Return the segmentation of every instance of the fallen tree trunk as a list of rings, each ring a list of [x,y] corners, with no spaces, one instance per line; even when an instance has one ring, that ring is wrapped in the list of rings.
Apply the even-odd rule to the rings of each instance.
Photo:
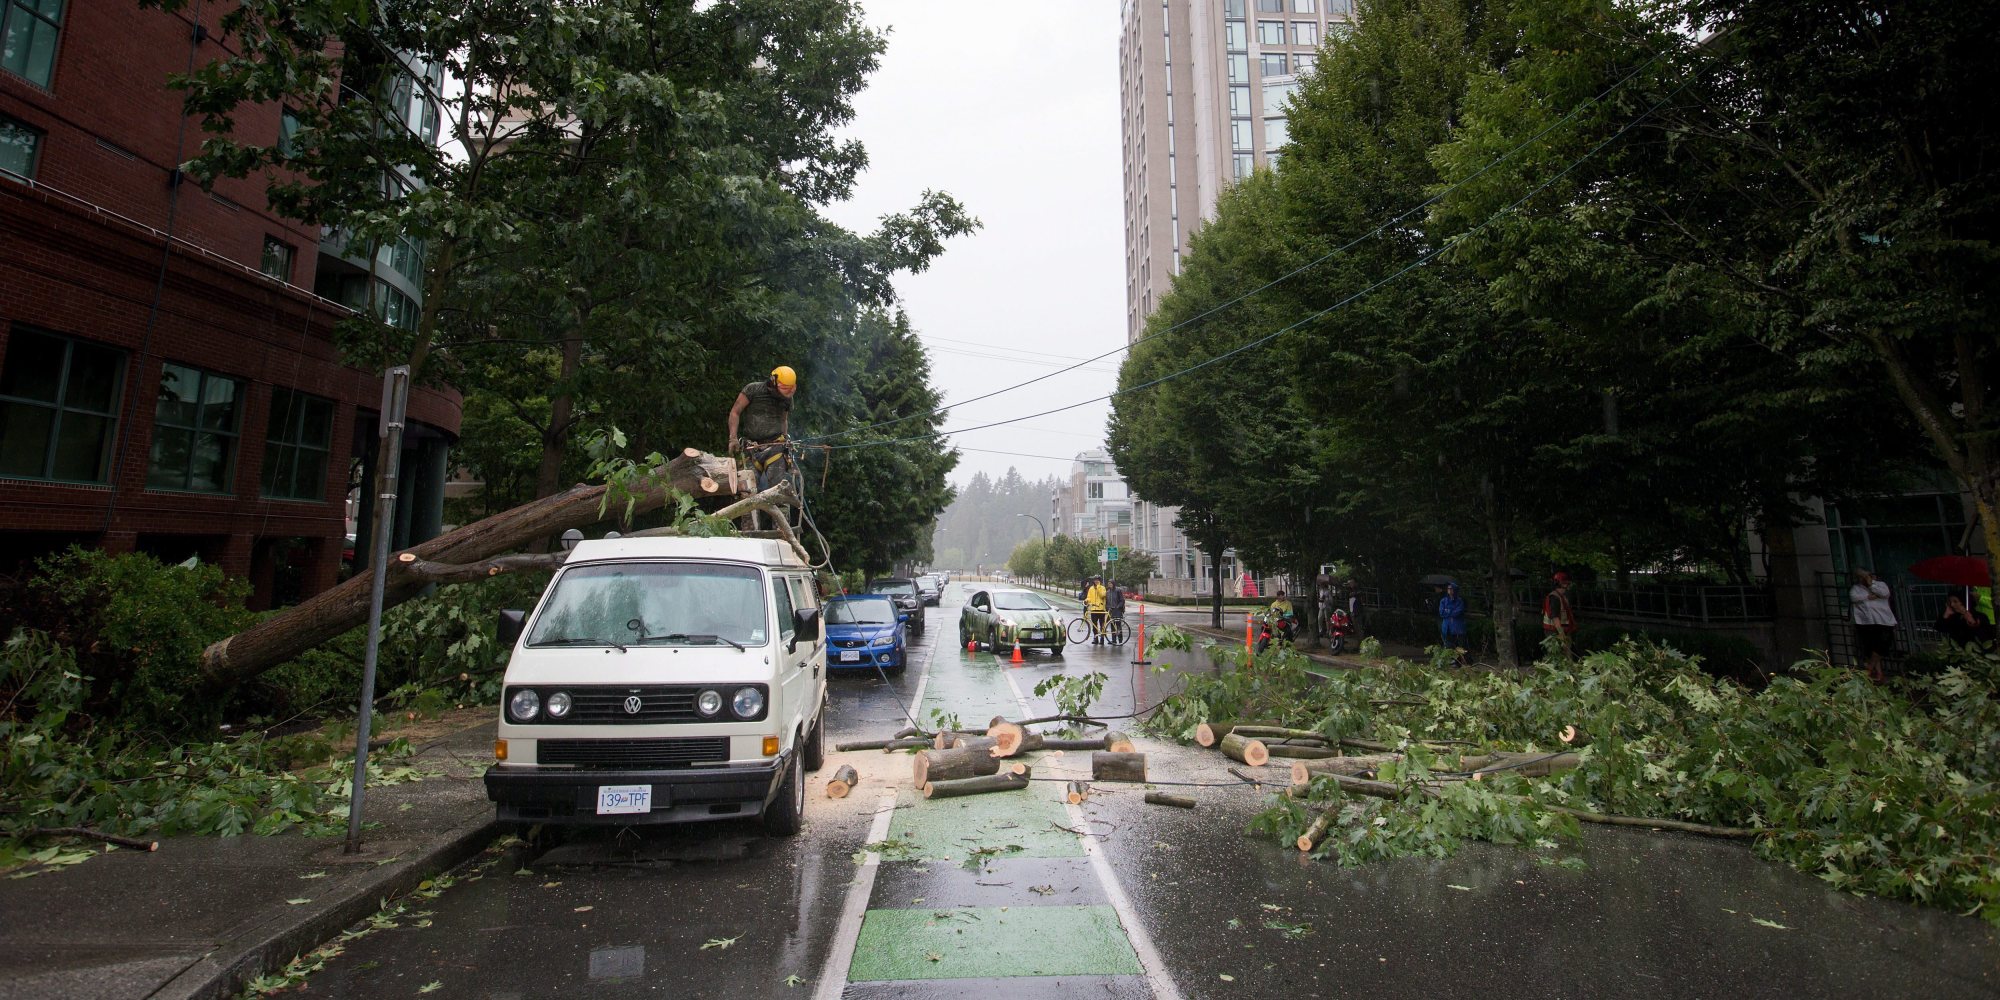
[[[996,774],[986,776],[933,782],[923,787],[923,793],[926,798],[946,798],[1000,791],[1011,791],[1025,789],[1030,786],[1031,776],[1024,771],[1020,773]]]
[[[1284,740],[1325,745],[1331,744],[1330,738],[1316,731],[1295,729],[1282,727],[1244,724],[1235,727],[1233,731],[1247,737],[1253,737],[1269,742]]]
[[[1196,809],[1197,801],[1191,797],[1159,792],[1149,792],[1144,797],[1144,801],[1149,804],[1171,806],[1186,809]]]
[[[1509,773],[1527,777],[1541,777],[1577,767],[1581,759],[1577,753],[1536,754],[1512,752],[1486,754],[1483,760],[1475,757],[1461,758],[1461,767],[1470,772],[1474,781],[1490,774]]]
[[[1294,760],[1291,766],[1291,779],[1294,785],[1307,783],[1313,774],[1340,774],[1371,779],[1382,764],[1401,760],[1401,754],[1376,754],[1371,755],[1347,756],[1313,760]]]
[[[1772,830],[1716,826],[1685,821],[1606,814],[1553,805],[1543,805],[1549,811],[1572,816],[1580,821],[1598,824],[1666,830],[1730,839],[1752,839],[1777,832]],[[1393,783],[1364,779],[1331,773],[1331,777],[1344,790],[1380,798],[1399,799],[1403,797],[1403,788]],[[1438,784],[1420,788],[1421,795],[1436,796],[1440,791]]]
[[[994,757],[1011,757],[1018,752],[1027,734],[1024,726],[996,717],[989,725],[985,735],[994,742]]]
[[[1220,751],[1233,759],[1251,766],[1261,766],[1268,762],[1270,755],[1264,744],[1253,738],[1246,737],[1237,732],[1232,732],[1222,738],[1218,745]]]
[[[1341,806],[1336,805],[1323,811],[1296,841],[1297,849],[1303,853],[1310,852],[1322,842],[1338,816]]]
[[[1146,756],[1140,753],[1123,753],[1099,752],[1092,755],[1092,779],[1096,781],[1112,781],[1144,783],[1146,779]]]
[[[1104,749],[1110,752],[1119,753],[1131,753],[1136,752],[1136,747],[1128,735],[1122,732],[1109,731],[1104,738]]]
[[[913,756],[913,775],[915,787],[921,789],[934,781],[953,780],[992,775],[998,771],[999,761],[984,751],[966,749],[922,750]]]
[[[1284,743],[1272,743],[1259,741],[1263,746],[1268,757],[1303,759],[1327,759],[1342,756],[1339,750],[1323,745],[1308,745]]]
[[[1039,751],[1090,751],[1112,749],[1111,741],[1106,737],[1072,739],[1049,737],[1034,733],[1026,733],[1010,753],[1002,753],[997,743],[990,751],[995,757],[1004,757]],[[1124,745],[1129,749],[1131,745],[1128,739]]]
[[[853,741],[836,744],[835,749],[839,752],[866,750],[879,750],[890,752],[896,750],[931,746],[930,740],[910,738],[899,738],[883,740]]]
[[[578,486],[477,521],[406,550],[416,558],[408,564],[392,556],[385,568],[384,607],[393,607],[418,595],[432,582],[411,569],[416,563],[473,564],[525,548],[536,540],[601,521],[607,486]],[[373,574],[364,573],[212,644],[203,652],[200,670],[204,681],[215,688],[239,684],[367,622]],[[700,497],[734,497],[734,461],[689,449],[661,470],[663,481],[634,484],[632,513],[646,513],[664,506],[675,491]],[[730,504],[742,513],[762,505],[789,506],[795,502],[788,486],[782,485]],[[726,507],[717,515],[733,516]],[[714,493],[704,483],[717,484]]]
[[[931,741],[936,749],[950,749],[958,738],[984,738],[986,734],[980,731],[962,730],[941,730],[934,735]]]
[[[1237,721],[1239,722],[1203,722],[1196,727],[1195,738],[1198,745],[1205,747],[1215,746],[1224,737],[1238,727],[1244,726],[1257,727],[1274,727],[1278,724],[1274,722]]]
[[[828,781],[825,788],[826,795],[830,798],[846,798],[858,781],[858,775],[855,769],[850,765],[842,765]]]

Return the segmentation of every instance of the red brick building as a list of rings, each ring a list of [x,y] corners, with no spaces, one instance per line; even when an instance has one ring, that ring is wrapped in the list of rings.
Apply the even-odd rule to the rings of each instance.
[[[260,604],[297,599],[333,585],[339,573],[350,488],[372,477],[380,377],[340,363],[331,332],[347,309],[311,293],[321,261],[321,231],[272,215],[258,180],[220,181],[210,191],[183,179],[175,167],[199,148],[199,121],[185,118],[167,77],[223,54],[213,35],[220,5],[208,5],[204,32],[188,18],[117,2],[0,0],[0,390],[0,573],[74,542],[180,560],[192,554],[253,580]],[[439,529],[446,448],[457,434],[461,407],[455,393],[421,389],[412,394],[398,543],[428,537]],[[276,106],[239,115],[239,128],[278,136],[283,116]]]

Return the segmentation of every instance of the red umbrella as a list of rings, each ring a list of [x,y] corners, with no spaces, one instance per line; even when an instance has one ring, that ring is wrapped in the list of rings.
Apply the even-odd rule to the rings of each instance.
[[[1980,587],[1988,585],[1991,577],[1989,563],[1981,557],[1952,555],[1928,558],[1909,567],[1909,572],[1918,578],[1957,586]]]

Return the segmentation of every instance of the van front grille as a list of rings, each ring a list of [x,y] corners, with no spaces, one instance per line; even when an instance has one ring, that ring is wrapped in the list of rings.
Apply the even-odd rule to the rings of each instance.
[[[681,767],[697,763],[723,762],[729,759],[729,739],[725,737],[702,738],[620,739],[542,739],[538,745],[538,763],[543,764],[569,765],[585,769],[635,769]]]

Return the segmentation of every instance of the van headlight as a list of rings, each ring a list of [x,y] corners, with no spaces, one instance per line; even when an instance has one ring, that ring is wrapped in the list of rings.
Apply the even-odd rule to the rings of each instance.
[[[535,690],[524,688],[516,691],[509,700],[509,715],[517,722],[529,722],[537,716],[540,710],[540,698]]]
[[[723,704],[722,697],[719,692],[710,689],[699,692],[696,704],[697,710],[703,717],[712,717],[720,712]]]
[[[765,696],[760,689],[753,687],[743,687],[736,691],[732,700],[732,710],[739,719],[751,719],[761,714],[765,705]]]
[[[568,715],[572,705],[572,697],[565,692],[557,691],[548,696],[545,705],[546,711],[550,719],[560,719]]]

